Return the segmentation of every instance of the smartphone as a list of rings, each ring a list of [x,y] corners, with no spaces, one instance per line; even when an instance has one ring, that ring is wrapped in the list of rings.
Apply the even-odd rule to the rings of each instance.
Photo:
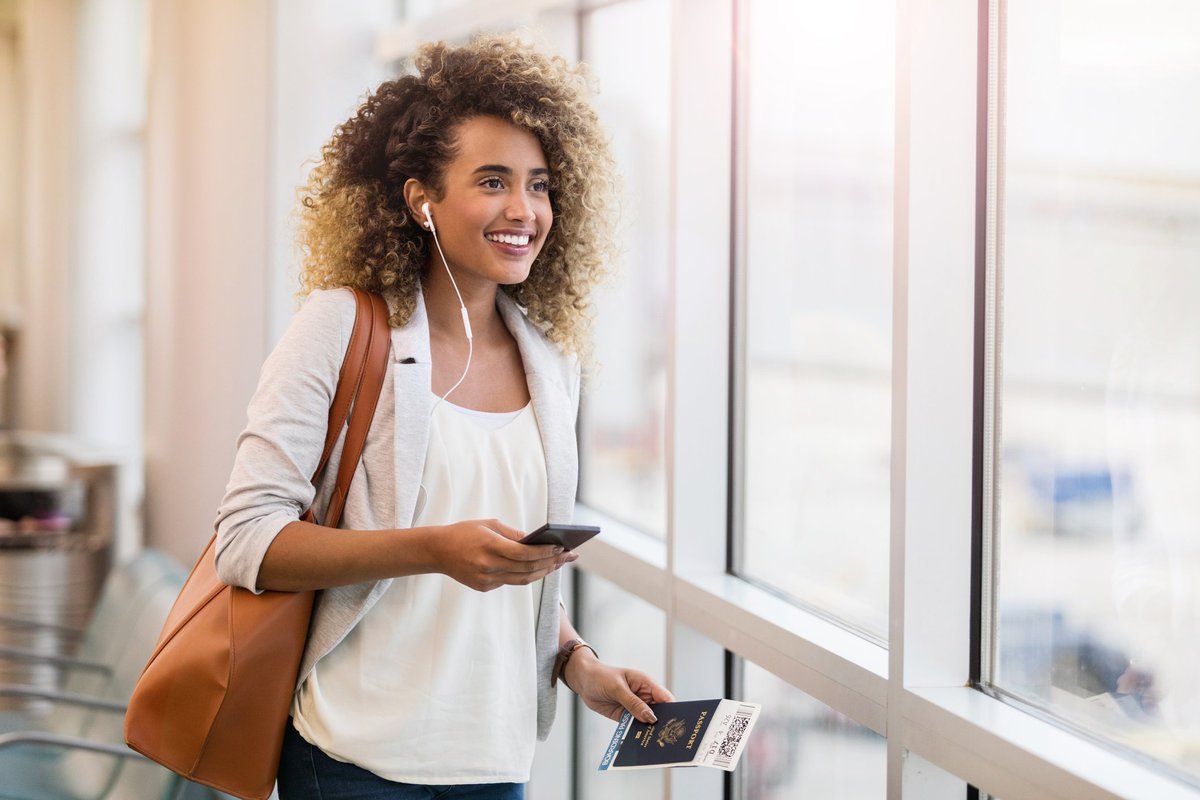
[[[572,550],[585,542],[600,532],[600,528],[596,526],[559,524],[547,523],[520,540],[521,543],[540,545],[545,544],[560,545],[566,550]]]

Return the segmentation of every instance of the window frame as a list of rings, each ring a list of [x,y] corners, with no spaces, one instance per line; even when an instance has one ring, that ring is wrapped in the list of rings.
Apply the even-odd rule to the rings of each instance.
[[[994,319],[996,239],[998,48],[1004,0],[897,0],[891,498],[889,645],[888,650],[730,574],[731,482],[739,468],[728,434],[733,393],[713,390],[714,376],[731,376],[733,268],[737,238],[734,117],[735,16],[750,0],[672,0],[671,151],[667,437],[667,539],[662,543],[580,503],[576,520],[602,525],[605,533],[585,547],[576,568],[603,578],[666,611],[667,681],[681,697],[727,692],[725,650],[752,661],[888,739],[888,798],[963,800],[970,784],[998,797],[1200,799],[1200,791],[1125,753],[1120,755],[971,687],[979,677],[987,565],[982,535],[990,481],[982,434],[989,422],[985,385]],[[379,51],[395,59],[398,43],[420,38],[462,38],[490,3],[476,0],[442,16],[381,33]],[[704,770],[672,771],[664,779],[663,799],[714,800],[728,796],[726,784]],[[524,0],[519,9],[551,28],[599,3],[565,0]],[[714,109],[727,109],[730,125],[712,125]]]

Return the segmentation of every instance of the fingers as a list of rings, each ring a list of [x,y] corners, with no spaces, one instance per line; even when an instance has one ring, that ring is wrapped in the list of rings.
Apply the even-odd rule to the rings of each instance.
[[[555,558],[563,552],[562,548],[555,545],[533,545],[519,544],[525,533],[498,520],[492,519],[480,522],[483,526],[504,538],[505,542],[501,543],[500,553],[505,557],[513,561],[526,562],[533,562]]]
[[[552,558],[558,558],[558,566],[577,560],[578,556],[564,549],[561,545],[547,544],[520,544],[527,534],[497,519],[479,520],[478,522],[483,528],[499,536],[504,541],[500,543],[498,553],[514,561],[540,561]]]
[[[548,575],[558,569],[565,563],[570,563],[579,557],[571,555],[562,555],[535,562],[517,562],[507,569],[501,571],[505,583],[524,584],[531,583]]]
[[[649,724],[657,722],[657,716],[652,707],[654,703],[674,701],[674,695],[664,687],[654,682],[644,673],[637,670],[607,666],[596,662],[595,667],[586,674],[592,677],[579,678],[577,674],[576,680],[581,684],[576,690],[587,706],[602,715],[614,720],[619,720],[626,710],[639,721]]]
[[[514,553],[514,557],[510,557],[506,550],[505,557],[510,559],[512,569],[519,571],[534,571],[542,569],[556,569],[566,564],[573,563],[579,559],[579,555],[570,551],[565,551],[561,548],[553,545],[540,545],[536,546],[520,545],[520,549]]]
[[[659,697],[670,697],[670,693],[656,684],[644,673],[637,670],[617,670],[617,684],[615,688],[616,700],[637,719],[646,723],[657,722],[657,717],[647,701],[657,702]]]
[[[489,528],[510,540],[518,541],[526,535],[524,532],[510,526],[496,519],[490,519],[483,522],[484,525]]]
[[[496,519],[467,521],[463,526],[487,533],[472,557],[472,575],[462,582],[479,591],[490,591],[503,585],[527,585],[542,578],[566,564],[577,560],[578,556],[555,545],[526,545],[518,542],[525,535],[520,531]]]
[[[545,577],[562,566],[559,558],[552,558],[544,562],[518,562],[509,569],[498,569],[490,571],[485,580],[474,586],[477,590],[488,591],[504,585],[527,585]],[[568,561],[573,561],[578,556],[571,556]],[[538,563],[536,567],[530,565]]]
[[[644,699],[648,699],[649,703],[673,702],[675,699],[674,695],[664,687],[654,682],[644,675],[645,679],[645,683],[638,689],[638,695]]]
[[[567,553],[561,548],[555,545],[525,545],[513,543],[505,543],[502,552],[504,557],[516,562],[560,561],[564,563],[568,560],[573,560],[578,557]]]
[[[651,704],[665,702],[671,702],[675,700],[674,695],[664,687],[654,681],[645,673],[638,670],[626,670],[626,679],[632,691],[641,699]]]
[[[657,721],[657,717],[647,703],[627,688],[620,692],[620,696],[618,699],[622,706],[632,714],[637,720],[647,723],[653,723]]]

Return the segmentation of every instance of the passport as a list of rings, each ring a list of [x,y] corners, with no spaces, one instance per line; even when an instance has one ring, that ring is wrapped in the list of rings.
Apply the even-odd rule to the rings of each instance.
[[[652,708],[658,719],[655,723],[644,723],[634,719],[629,712],[625,712],[618,724],[598,770],[683,766],[708,766],[732,771],[735,767],[762,706],[728,699],[709,699],[655,704]]]

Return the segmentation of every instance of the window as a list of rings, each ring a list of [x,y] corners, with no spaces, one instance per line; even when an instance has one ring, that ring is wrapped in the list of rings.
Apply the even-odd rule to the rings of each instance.
[[[115,533],[117,552],[123,556],[133,550],[141,539],[141,508],[144,480],[140,455],[144,447],[143,415],[145,342],[142,324],[145,305],[143,288],[146,278],[145,228],[146,98],[148,67],[142,46],[150,18],[145,4],[130,0],[108,3],[86,2],[79,5],[78,118],[72,127],[76,139],[75,198],[72,221],[76,234],[69,300],[73,315],[71,385],[88,389],[71,393],[70,433],[80,441],[111,450],[122,463]],[[43,367],[30,363],[22,367],[27,371]]]
[[[541,752],[573,768],[574,796],[763,800],[801,796],[961,800],[974,785],[982,796],[1195,800],[1200,794],[1192,763],[1197,569],[1187,521],[1196,519],[1200,329],[1182,316],[1197,287],[1200,135],[1190,101],[1200,66],[1193,3],[1159,0],[1123,15],[1128,4],[1011,0],[982,3],[786,3],[767,0],[555,0],[522,5],[565,54],[589,62],[600,90],[598,107],[625,180],[625,262],[596,303],[598,369],[587,377],[580,422],[582,515],[605,526],[605,535],[584,547],[576,571],[584,585],[573,618],[608,661],[644,668],[682,697],[730,695],[763,704],[763,716],[727,794],[723,775],[710,770],[595,772],[614,725],[585,709],[570,723],[572,758]],[[998,480],[978,484],[975,380],[976,262],[986,230],[1005,298],[993,383]],[[1000,526],[985,574],[995,618],[984,693],[972,687],[972,524],[992,507]],[[461,41],[487,5],[477,1],[391,33]],[[565,797],[560,776],[537,776],[530,797]],[[981,227],[978,208],[998,215],[1002,226]],[[997,490],[994,505],[974,496],[977,486]],[[645,543],[628,526],[664,537]],[[724,654],[736,658],[728,690]],[[1081,727],[1110,737],[1099,745]]]
[[[735,566],[744,577],[766,584],[883,641],[887,628],[891,364],[894,6],[883,0],[817,4],[748,3],[746,33],[753,46],[744,48],[741,112],[743,145],[738,148],[744,191],[744,292],[739,311],[743,317],[745,374],[742,401],[744,472],[741,480],[743,533]]]
[[[1132,7],[1111,4],[1009,0],[1007,29],[1000,279],[1003,285],[998,450],[995,640],[991,679],[995,688],[1200,777],[1200,755],[1193,745],[1200,730],[1200,646],[1195,639],[1200,612],[1200,336],[1194,308],[1200,293],[1200,116],[1189,98],[1200,75],[1200,7],[1161,0]]]
[[[886,796],[886,740],[752,663],[741,661],[742,683],[741,698],[764,706],[735,773],[739,800],[788,800],[801,797],[873,800]]]
[[[624,259],[613,266],[614,279],[595,295],[597,369],[587,376],[581,416],[581,500],[647,533],[662,538],[666,529],[665,414],[666,393],[668,180],[670,95],[668,34],[670,4],[664,0],[631,0],[584,13],[582,20],[582,55],[600,85],[595,107],[611,134],[614,154],[624,182],[621,234],[625,245]]]
[[[665,671],[665,613],[602,578],[578,573],[580,604],[577,627],[584,638],[593,645],[607,663],[639,669],[661,681]],[[598,772],[598,767],[616,727],[616,721],[607,720],[584,706],[576,698],[577,740],[576,763],[579,800],[605,800],[616,797],[655,797],[661,795],[662,770],[639,770]]]

